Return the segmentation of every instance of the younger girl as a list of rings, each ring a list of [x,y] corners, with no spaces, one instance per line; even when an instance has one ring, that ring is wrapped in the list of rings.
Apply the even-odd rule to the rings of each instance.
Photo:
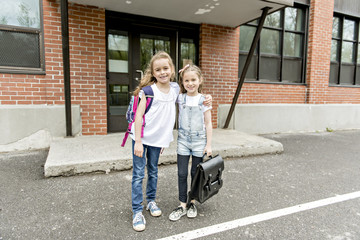
[[[211,143],[212,135],[211,108],[203,105],[204,97],[201,93],[203,83],[203,79],[201,71],[196,65],[187,65],[182,69],[180,71],[180,86],[182,94],[179,95],[177,102],[179,105],[179,125],[178,134],[177,155],[178,177],[178,185],[180,205],[179,207],[175,208],[169,217],[170,220],[175,221],[179,220],[182,216],[186,215],[190,218],[193,218],[197,216],[197,210],[195,204],[195,200],[191,200],[190,206],[186,210],[187,194],[187,186],[188,168],[190,156],[192,156],[191,179],[192,181],[195,174],[197,165],[202,162],[202,158],[205,153],[209,156],[212,154]]]

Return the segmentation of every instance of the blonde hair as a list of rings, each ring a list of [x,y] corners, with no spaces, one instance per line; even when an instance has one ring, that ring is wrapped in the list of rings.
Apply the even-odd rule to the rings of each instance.
[[[170,81],[174,81],[175,79],[175,67],[171,58],[169,54],[163,51],[159,51],[152,57],[144,73],[144,75],[139,84],[136,88],[133,93],[134,96],[137,96],[142,88],[146,86],[152,85],[152,84],[157,82],[156,78],[153,75],[153,67],[154,61],[161,59],[167,59],[169,62],[170,67],[172,72],[171,74]]]
[[[199,84],[198,92],[201,93],[204,81],[203,80],[203,76],[201,71],[200,68],[195,65],[187,65],[189,66],[185,66],[183,69],[179,70],[181,71],[179,76],[180,78],[180,85],[181,93],[185,93],[187,92],[183,84],[183,77],[185,73],[191,71],[195,72],[195,73],[198,77],[200,81],[200,86]]]

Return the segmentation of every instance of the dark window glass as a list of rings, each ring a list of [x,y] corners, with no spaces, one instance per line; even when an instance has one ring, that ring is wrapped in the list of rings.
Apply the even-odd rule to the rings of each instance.
[[[251,46],[252,40],[254,38],[256,30],[256,27],[248,26],[245,25],[240,28],[240,51],[249,51]]]
[[[3,1],[0,10],[0,37],[1,41],[0,48],[0,72],[23,73],[40,73],[44,71],[43,43],[42,36],[40,1],[38,0],[15,0],[11,1]]]
[[[256,80],[257,72],[257,57],[255,56],[253,56],[250,63],[246,76],[246,79],[251,80]],[[244,65],[246,61],[247,55],[240,55],[239,60],[239,65],[240,69],[243,69]]]
[[[334,17],[333,20],[332,33],[332,37],[336,38],[340,38],[340,19],[338,17]]]
[[[306,44],[305,29],[305,24],[307,16],[307,8],[297,5],[295,7],[291,7],[280,10],[271,14],[266,17],[257,47],[251,60],[245,81],[279,82],[286,83],[304,83],[305,61],[305,54],[304,52]],[[239,76],[241,76],[244,65],[257,28],[258,21],[254,21],[240,27],[240,39],[239,48],[240,52],[239,61]]]
[[[289,33],[285,33],[284,38],[284,55],[286,56],[297,57],[301,57],[302,53],[303,40],[301,34]]]
[[[330,68],[330,84],[338,84],[338,80],[339,68],[339,64],[337,63],[331,63]]]
[[[181,58],[180,64],[180,68],[182,68],[187,64],[196,64],[196,46],[193,39],[181,38],[181,53],[180,60]]]
[[[343,34],[343,39],[348,40],[355,40],[355,21],[345,19],[343,29],[344,29]]]
[[[333,17],[332,37],[331,56],[330,74],[329,81],[330,85],[360,85],[358,80],[359,78],[360,72],[356,70],[360,64],[359,31],[359,20],[352,19],[348,19],[347,17],[338,15]]]
[[[277,82],[280,81],[280,58],[268,57],[263,56],[262,58],[261,56],[260,71],[260,79],[262,79],[265,81]]]
[[[272,13],[267,16],[264,23],[264,26],[272,27],[276,28],[280,28],[281,26],[281,22],[280,17],[281,19],[281,15],[280,11],[279,11]]]
[[[140,48],[141,53],[140,58],[142,71],[146,71],[145,70],[149,61],[153,55],[155,53],[159,51],[164,51],[168,53],[170,52],[170,38],[166,37],[151,35],[142,34],[140,40],[141,50]]]
[[[280,32],[276,30],[273,30],[263,29],[261,33],[260,44],[260,52],[266,54],[272,54],[276,55],[280,54]]]
[[[354,74],[355,66],[353,65],[347,65],[343,64],[341,68],[340,78],[341,80],[340,84],[343,85],[353,85],[354,79]]]
[[[332,40],[331,53],[331,61],[335,61],[338,62],[339,60],[339,42],[341,41],[336,40]]]
[[[0,37],[1,41],[0,48],[0,66],[9,66],[35,68],[40,68],[40,50],[39,35],[35,33],[28,33],[5,31],[0,31]]]
[[[282,70],[283,68],[283,82],[301,83],[302,69],[302,60],[300,59],[285,59],[283,65],[284,63]]]
[[[302,31],[304,28],[304,12],[302,9],[294,8],[286,8],[285,11],[285,29],[287,30],[298,31]]]

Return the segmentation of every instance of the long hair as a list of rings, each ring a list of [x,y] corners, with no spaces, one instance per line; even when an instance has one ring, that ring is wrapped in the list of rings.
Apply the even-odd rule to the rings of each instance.
[[[156,78],[153,75],[153,67],[154,61],[161,59],[166,59],[170,62],[169,63],[172,73],[171,74],[170,81],[174,81],[175,79],[175,67],[171,58],[168,53],[167,53],[163,51],[159,51],[152,57],[144,73],[144,75],[139,84],[136,88],[133,93],[134,96],[137,96],[142,88],[157,82]]]
[[[198,92],[201,93],[204,81],[202,73],[200,69],[200,68],[195,65],[188,65],[183,68],[183,69],[179,70],[181,71],[179,76],[180,78],[180,85],[181,93],[185,93],[187,92],[183,84],[183,77],[185,73],[191,71],[195,72],[195,73],[198,77],[200,81],[199,88],[198,87]]]

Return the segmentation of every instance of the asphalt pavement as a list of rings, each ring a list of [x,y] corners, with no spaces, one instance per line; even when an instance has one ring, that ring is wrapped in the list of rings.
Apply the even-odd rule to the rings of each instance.
[[[159,166],[159,175],[157,201],[164,214],[156,219],[144,211],[147,222],[146,231],[138,233],[132,229],[131,196],[131,170],[102,173],[95,173],[66,177],[44,177],[44,165],[48,154],[47,150],[28,152],[6,153],[0,155],[0,239],[157,239],[169,237],[169,239],[187,239],[196,237],[205,232],[200,239],[314,239],[351,240],[360,239],[360,198],[356,196],[351,198],[339,198],[360,191],[360,163],[359,154],[360,130],[294,134],[278,134],[261,136],[282,143],[284,149],[284,153],[225,159],[224,185],[219,194],[198,206],[198,217],[194,219],[182,218],[177,222],[168,221],[168,215],[178,205],[177,194],[177,170],[174,164]],[[341,199],[336,201],[327,200],[332,198]],[[234,223],[241,223],[237,228]],[[290,212],[294,208],[299,210]]]

